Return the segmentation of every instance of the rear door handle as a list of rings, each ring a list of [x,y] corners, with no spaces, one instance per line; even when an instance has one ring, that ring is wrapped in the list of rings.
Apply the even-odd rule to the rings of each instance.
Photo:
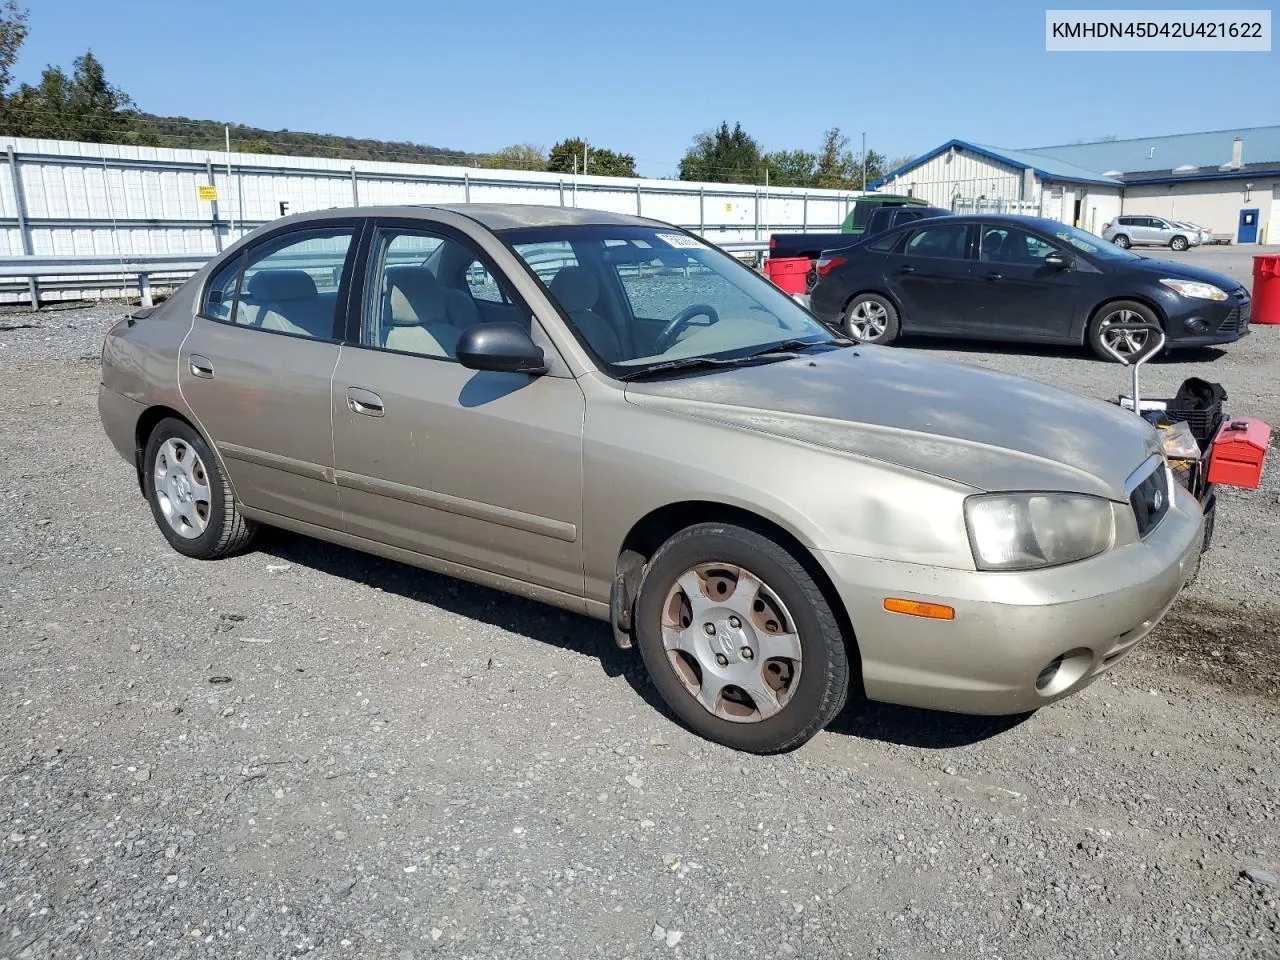
[[[189,366],[191,373],[195,376],[211,380],[214,376],[214,370],[212,361],[202,355],[192,354],[189,357]]]
[[[1003,275],[998,272],[990,272],[985,275],[986,280],[992,280],[994,281],[1003,279]]]
[[[385,413],[383,402],[380,396],[366,389],[357,387],[348,387],[346,391],[347,403],[350,410],[357,414],[374,417],[382,417]]]
[[[904,265],[900,267],[899,272],[905,274],[915,273],[915,268],[910,265]]]

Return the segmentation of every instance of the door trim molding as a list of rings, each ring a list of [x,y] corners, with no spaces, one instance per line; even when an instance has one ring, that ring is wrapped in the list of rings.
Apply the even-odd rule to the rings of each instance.
[[[338,470],[333,475],[338,486],[423,506],[571,543],[576,541],[578,530],[575,524],[477,501],[436,492],[417,487],[346,471]]]
[[[309,479],[330,483],[335,483],[334,470],[321,464],[288,457],[224,441],[217,444],[217,449],[227,459],[235,460],[282,471]]]

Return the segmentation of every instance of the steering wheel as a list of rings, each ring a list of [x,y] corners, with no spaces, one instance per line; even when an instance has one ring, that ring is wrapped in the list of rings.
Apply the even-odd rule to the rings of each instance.
[[[689,325],[693,317],[701,315],[706,316],[712,324],[718,323],[720,318],[715,308],[708,304],[702,303],[695,303],[683,309],[664,327],[655,340],[655,345],[659,353],[666,351],[675,343],[678,337]]]

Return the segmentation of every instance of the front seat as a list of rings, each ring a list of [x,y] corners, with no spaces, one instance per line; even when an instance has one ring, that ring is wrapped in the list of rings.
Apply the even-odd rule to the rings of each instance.
[[[425,267],[400,266],[387,268],[385,272],[386,291],[383,305],[382,344],[386,349],[438,357],[455,357],[460,330],[448,323],[445,294],[435,276]]]
[[[604,361],[614,363],[622,359],[623,351],[618,335],[607,321],[593,310],[599,298],[599,284],[595,274],[580,266],[567,266],[560,269],[549,284],[549,291],[576,327],[578,332]]]

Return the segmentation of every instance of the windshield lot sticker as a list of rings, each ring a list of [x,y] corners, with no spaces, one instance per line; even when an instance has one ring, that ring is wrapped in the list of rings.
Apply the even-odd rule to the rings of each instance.
[[[684,235],[659,233],[654,235],[674,248],[689,248],[700,249],[705,245],[696,238]]]

